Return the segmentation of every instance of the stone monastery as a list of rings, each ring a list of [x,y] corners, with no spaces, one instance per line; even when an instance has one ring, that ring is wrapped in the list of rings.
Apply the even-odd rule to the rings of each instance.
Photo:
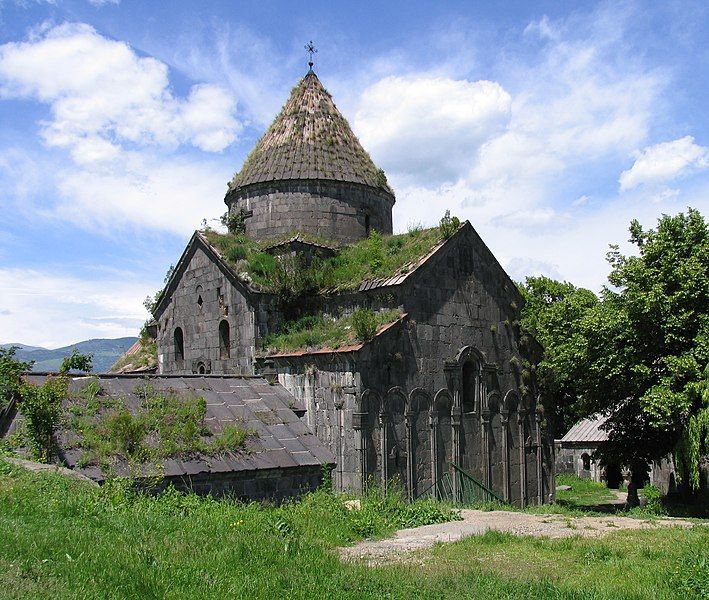
[[[412,498],[448,487],[461,494],[464,472],[507,502],[522,505],[548,502],[553,496],[553,453],[533,375],[541,348],[517,327],[523,297],[470,223],[449,219],[439,227],[392,236],[392,210],[396,200],[383,171],[376,167],[312,69],[292,90],[291,96],[230,183],[225,199],[230,232],[224,235],[208,229],[193,234],[154,310],[159,374],[177,376],[208,375],[260,375],[291,394],[290,407],[334,457],[333,486],[358,491],[371,480],[385,484],[396,479]]]

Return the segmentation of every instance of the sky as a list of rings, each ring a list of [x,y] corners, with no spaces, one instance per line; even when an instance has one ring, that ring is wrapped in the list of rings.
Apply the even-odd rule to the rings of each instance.
[[[308,68],[304,44],[313,39],[317,47],[315,71],[395,191],[394,228],[398,233],[412,226],[436,224],[446,210],[472,223],[513,279],[542,274],[600,291],[610,270],[604,258],[611,243],[630,253],[628,227],[632,218],[651,228],[662,214],[675,214],[692,206],[709,218],[709,5],[704,1],[626,2],[425,2],[418,0],[380,2],[148,1],[111,0],[0,0],[0,343],[16,342],[53,348],[90,338],[134,336],[147,317],[142,300],[161,288],[165,274],[204,219],[217,228],[229,180]]]

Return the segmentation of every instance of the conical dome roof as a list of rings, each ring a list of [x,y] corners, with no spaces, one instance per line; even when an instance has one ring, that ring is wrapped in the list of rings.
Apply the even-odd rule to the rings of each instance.
[[[363,184],[392,194],[383,171],[377,168],[355,135],[314,72],[310,72],[296,85],[284,107],[248,156],[240,172],[236,174],[230,183],[230,191],[257,183],[284,180],[331,180]]]

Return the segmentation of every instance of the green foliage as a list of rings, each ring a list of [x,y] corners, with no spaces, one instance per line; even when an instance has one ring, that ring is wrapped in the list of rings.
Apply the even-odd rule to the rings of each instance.
[[[0,348],[0,412],[10,403],[11,399],[19,393],[21,384],[21,374],[32,369],[32,362],[25,362],[15,359],[16,347],[12,346],[7,348]]]
[[[90,372],[92,368],[92,356],[88,354],[82,354],[74,347],[70,356],[65,357],[60,368],[60,373],[67,373],[71,371]]]
[[[700,393],[704,406],[691,416],[681,433],[674,454],[678,474],[693,490],[698,490],[700,486],[700,478],[699,465],[701,456],[709,454],[709,367],[706,367],[704,380],[699,385]]]
[[[129,371],[144,368],[152,368],[157,366],[157,345],[155,340],[147,336],[142,335],[139,339],[140,347],[138,351],[130,355],[125,354],[116,361],[111,367],[109,372],[118,372],[127,367]]]
[[[666,514],[663,503],[663,495],[661,491],[653,485],[647,485],[641,490],[646,502],[644,509],[648,512],[657,515],[661,515]]]
[[[441,239],[439,227],[427,230],[415,229],[408,233],[392,236],[382,236],[374,230],[366,240],[340,248],[334,256],[320,260],[316,259],[310,266],[298,264],[292,259],[282,258],[278,259],[261,250],[279,240],[270,240],[260,244],[242,235],[222,235],[213,231],[203,232],[207,238],[229,262],[235,263],[229,255],[235,251],[239,261],[245,261],[245,265],[239,263],[239,269],[245,269],[255,286],[279,294],[283,292],[292,296],[292,292],[316,294],[332,289],[355,289],[365,280],[380,277],[386,277],[410,270],[409,264],[415,262],[430,252]],[[308,240],[321,244],[327,242],[305,235]],[[233,250],[236,245],[242,249]],[[285,265],[279,269],[279,263]]]
[[[99,401],[75,403],[70,409],[71,416],[70,425],[80,438],[79,445],[84,451],[85,465],[94,464],[108,468],[114,460],[126,460],[130,463],[140,463],[196,453],[214,455],[229,451],[245,451],[247,438],[256,433],[237,425],[228,425],[217,436],[212,436],[205,424],[206,402],[203,397],[183,397],[173,393],[157,393],[149,383],[140,388],[136,388],[136,393],[141,399],[140,410],[130,412],[119,400],[108,398]],[[85,398],[88,386],[82,391]]]
[[[226,252],[225,258],[230,262],[236,263],[240,260],[245,259],[247,255],[247,251],[243,246],[239,245],[234,245],[229,248]]]
[[[220,218],[221,225],[226,226],[229,233],[240,235],[245,234],[246,230],[245,214],[244,214],[243,210],[232,213],[228,211],[223,214]]]
[[[550,409],[546,415],[556,436],[562,436],[584,413],[576,404],[580,393],[578,382],[584,376],[585,364],[581,361],[586,343],[581,321],[588,311],[599,304],[599,300],[591,291],[577,287],[567,282],[559,282],[546,277],[527,277],[524,284],[519,286],[525,302],[521,315],[521,325],[524,331],[534,335],[544,349],[543,357],[537,367],[537,383]]]
[[[329,317],[308,315],[296,320],[285,323],[280,332],[267,336],[263,343],[263,350],[270,352],[303,349],[318,349],[326,347],[336,349],[344,345],[371,339],[380,326],[392,322],[401,316],[400,310],[384,310],[375,313],[370,310],[372,321],[369,316],[365,317],[367,321],[364,331],[358,332],[354,323],[355,317],[360,311],[338,319]],[[370,333],[373,325],[374,333],[369,337],[359,337]]]
[[[447,239],[453,235],[457,231],[461,224],[459,218],[455,216],[451,216],[450,210],[446,210],[444,217],[440,220],[439,227],[440,234],[443,239]]]
[[[637,248],[637,255],[625,256],[614,246],[607,256],[612,270],[608,279],[613,288],[604,288],[600,303],[563,283],[545,282],[560,288],[564,299],[558,300],[553,293],[551,304],[559,304],[559,309],[549,310],[545,297],[528,288],[527,296],[538,301],[536,311],[533,303],[525,309],[523,319],[530,330],[536,331],[546,348],[545,359],[539,370],[545,386],[562,399],[561,406],[571,406],[573,415],[586,415],[598,412],[608,413],[609,441],[601,451],[601,458],[639,466],[667,455],[685,433],[692,419],[706,406],[702,390],[709,358],[709,230],[699,211],[690,209],[685,213],[660,218],[655,229],[643,230],[636,220],[630,224],[630,240]],[[696,448],[697,436],[692,434],[693,443]]]
[[[62,402],[66,396],[68,383],[64,374],[56,377],[48,377],[42,386],[38,386],[27,383],[23,383],[20,388],[20,400],[18,404],[18,409],[23,416],[27,439],[32,457],[46,463],[54,453],[56,445],[54,437],[62,411]]]
[[[237,452],[246,450],[246,441],[249,436],[257,435],[254,431],[235,425],[227,425],[212,441],[207,444],[206,449],[207,454],[218,455],[227,452]]]
[[[376,313],[368,309],[359,309],[353,313],[351,318],[356,337],[361,341],[369,341],[375,336],[378,326]]]

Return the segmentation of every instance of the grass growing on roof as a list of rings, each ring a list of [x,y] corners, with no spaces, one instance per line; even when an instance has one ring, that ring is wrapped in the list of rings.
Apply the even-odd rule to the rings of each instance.
[[[378,312],[365,311],[359,310],[352,314],[337,319],[319,315],[303,317],[297,320],[285,324],[281,332],[267,336],[263,343],[263,350],[270,353],[284,351],[304,349],[313,350],[324,348],[336,349],[343,346],[367,340],[358,336],[354,323],[363,312],[371,314],[372,323],[376,329],[397,319],[402,315],[400,311],[392,309]]]
[[[398,235],[382,236],[375,231],[366,239],[339,249],[333,257],[314,260],[312,265],[302,274],[316,293],[335,288],[345,290],[356,289],[363,281],[389,277],[408,272],[411,263],[415,263],[430,252],[442,239],[441,230],[437,227],[429,229],[417,229]],[[211,230],[202,232],[211,244],[217,248],[222,256],[240,273],[247,273],[252,282],[266,291],[276,291],[278,283],[278,261],[268,253],[263,252],[263,248],[271,245],[272,241],[259,243],[243,235],[221,234]]]
[[[168,391],[157,392],[149,382],[136,387],[134,391],[141,401],[137,410],[129,410],[122,398],[105,394],[98,378],[93,378],[77,393],[69,394],[62,400],[60,409],[61,435],[57,436],[56,443],[60,451],[79,450],[81,455],[78,461],[78,467],[97,466],[108,476],[117,465],[130,465],[159,462],[166,458],[196,455],[216,456],[227,452],[248,452],[248,437],[257,434],[237,423],[231,424],[214,436],[205,424],[206,403],[203,397],[184,396]],[[20,434],[10,443],[5,439],[6,450],[22,455],[26,442]]]

